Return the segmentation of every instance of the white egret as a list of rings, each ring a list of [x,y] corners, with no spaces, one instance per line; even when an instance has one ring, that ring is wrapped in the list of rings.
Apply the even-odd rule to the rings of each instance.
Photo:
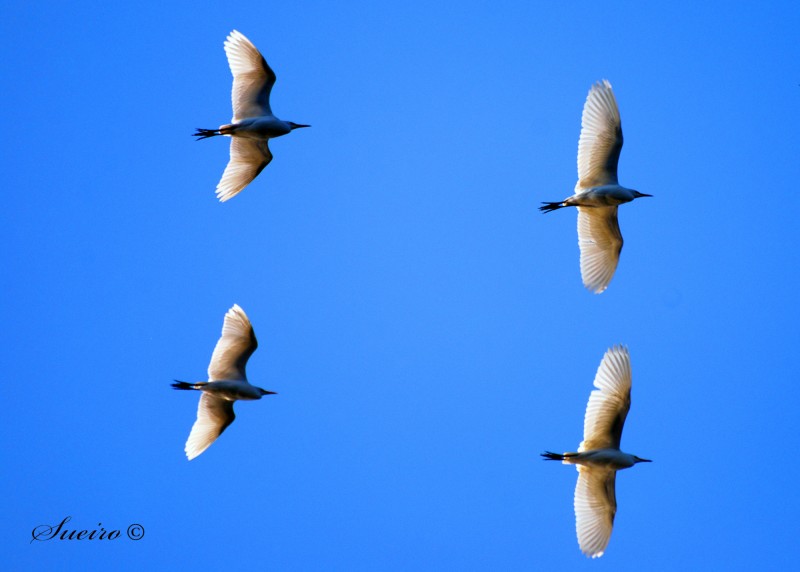
[[[232,136],[229,162],[216,189],[216,195],[221,202],[225,202],[240,192],[269,164],[273,157],[268,145],[269,139],[284,135],[295,129],[310,126],[281,120],[273,115],[269,103],[271,90],[276,80],[276,76],[256,47],[240,32],[233,30],[224,42],[224,46],[230,68],[234,78],[232,92],[233,119],[231,123],[223,125],[216,129],[197,129],[195,135],[199,140],[220,135]]]
[[[237,400],[257,400],[274,393],[251,385],[247,380],[245,371],[246,363],[257,347],[257,341],[249,319],[240,307],[235,304],[225,315],[221,336],[214,349],[208,369],[208,381],[192,383],[175,380],[171,387],[182,390],[198,390],[203,392],[198,407],[197,417],[185,446],[185,451],[188,459],[192,460],[208,448],[234,420],[233,402]]]
[[[591,392],[584,419],[584,438],[577,451],[561,454],[546,452],[541,455],[547,460],[561,460],[565,464],[575,464],[579,474],[574,496],[574,504],[577,537],[581,550],[586,556],[594,558],[602,556],[609,541],[616,511],[615,480],[617,470],[628,468],[637,463],[651,461],[623,452],[619,449],[623,426],[630,407],[631,373],[629,352],[625,347],[615,346],[606,352],[597,371],[594,381],[595,390]]]
[[[578,178],[573,195],[560,202],[545,202],[540,210],[547,212],[570,206],[578,207],[578,233],[581,256],[580,260],[582,280],[587,289],[600,293],[608,287],[617,266],[623,243],[617,217],[618,205],[631,201],[636,198],[653,196],[619,186],[617,175],[618,162],[623,142],[621,122],[616,100],[610,83],[606,80],[594,84],[590,90],[582,113],[582,126],[578,149]]]

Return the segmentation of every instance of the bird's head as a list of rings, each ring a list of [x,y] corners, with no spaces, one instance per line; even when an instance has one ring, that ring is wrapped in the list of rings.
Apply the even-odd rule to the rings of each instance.
[[[266,395],[277,394],[276,392],[266,390],[259,388],[258,388],[261,393],[262,396]]]
[[[299,128],[303,128],[310,127],[310,125],[300,124],[299,124],[292,122],[287,122],[292,130]]]
[[[634,198],[648,197],[652,197],[653,195],[641,193],[635,190],[631,191],[633,192]]]
[[[634,463],[647,462],[652,462],[652,460],[645,459],[634,455],[633,457],[634,459]]]

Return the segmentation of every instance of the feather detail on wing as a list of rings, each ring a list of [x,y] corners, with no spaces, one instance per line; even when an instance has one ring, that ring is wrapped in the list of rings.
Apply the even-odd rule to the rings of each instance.
[[[203,392],[199,402],[197,416],[185,446],[185,451],[188,459],[192,460],[206,450],[234,420],[233,402],[221,399]]]
[[[602,556],[607,546],[611,536],[616,509],[615,486],[616,471],[591,468],[580,466],[578,479],[574,496],[574,506],[576,521],[576,533],[581,550],[586,556],[594,558]]]
[[[230,68],[234,78],[232,90],[233,123],[237,123],[243,119],[267,115],[272,115],[269,101],[271,90],[276,80],[276,76],[256,47],[241,33],[235,30],[230,33],[225,42],[224,46]]]
[[[246,380],[245,366],[249,358],[256,349],[258,344],[251,324],[245,313],[238,305],[234,305],[225,315],[221,336],[216,345],[208,369],[208,375],[209,381],[231,380]]]
[[[596,293],[600,293],[606,290],[616,270],[623,243],[617,217],[618,206],[609,207],[578,207],[578,233],[580,252],[580,263],[582,279],[586,288]]]
[[[231,137],[230,160],[216,188],[216,195],[221,202],[225,202],[235,196],[257,177],[260,172],[270,163],[273,157],[268,146],[268,140],[259,140],[242,137]]]
[[[578,153],[578,182],[575,191],[608,184],[617,184],[617,167],[623,141],[621,122],[616,100],[610,84],[607,80],[593,84],[584,106],[582,117],[582,128],[579,140]]]
[[[587,405],[584,422],[584,439],[579,448],[579,452],[596,449],[619,448],[623,428],[630,406],[630,396],[632,379],[629,354],[627,348],[620,346],[614,346],[606,352],[597,371],[594,381],[596,389],[592,391]]]

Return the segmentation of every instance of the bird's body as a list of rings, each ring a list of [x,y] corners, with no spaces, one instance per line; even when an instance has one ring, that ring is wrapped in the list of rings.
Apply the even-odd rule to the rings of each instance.
[[[618,470],[629,468],[635,464],[637,457],[614,448],[607,448],[573,453],[556,454],[549,452],[543,455],[549,460],[560,460],[565,464],[581,465],[586,467]]]
[[[179,390],[197,390],[203,392],[198,407],[197,417],[185,446],[186,455],[190,461],[207,449],[234,420],[233,402],[239,400],[259,400],[263,396],[275,393],[252,385],[247,380],[245,371],[246,363],[258,345],[255,335],[249,320],[244,312],[238,305],[234,305],[226,314],[223,325],[222,334],[215,347],[208,370],[209,381],[191,383],[176,380],[172,387]]]
[[[222,125],[219,129],[213,130],[199,129],[195,136],[202,139],[219,135],[223,135],[241,137],[256,140],[264,140],[281,136],[291,132],[292,128],[290,123],[279,119],[273,116],[267,116],[263,117],[248,118],[236,123]]]
[[[201,391],[216,398],[227,401],[248,400],[257,400],[262,398],[263,394],[261,389],[253,386],[249,383],[245,381],[231,380],[225,380],[221,381],[201,382],[194,383],[180,382],[176,381],[173,385],[176,389],[192,389]]]
[[[233,117],[230,124],[221,125],[218,129],[198,129],[194,135],[200,140],[220,135],[232,137],[229,162],[217,187],[216,194],[221,202],[229,200],[250,183],[273,158],[268,145],[269,139],[282,136],[295,129],[310,126],[281,120],[272,114],[269,99],[276,76],[261,54],[245,36],[234,29],[225,41],[224,45],[230,68],[234,78],[232,94]]]
[[[546,203],[547,207],[540,207],[540,210],[549,211],[569,206],[592,208],[616,207],[621,204],[629,202],[635,199],[639,194],[638,192],[618,185],[601,185],[603,186],[593,187],[586,190],[582,190],[562,201],[557,203]]]
[[[596,557],[602,556],[610,538],[617,506],[615,492],[615,477],[618,470],[629,468],[637,463],[651,461],[620,451],[621,434],[630,405],[631,374],[629,353],[626,348],[615,346],[607,351],[598,369],[594,382],[596,389],[592,391],[587,407],[584,422],[584,439],[576,452],[556,453],[546,452],[541,455],[547,460],[559,460],[566,464],[576,465],[579,475],[574,496],[574,506],[576,518],[576,529],[580,548],[587,556]]]
[[[603,292],[608,286],[615,272],[623,242],[617,219],[617,206],[637,198],[651,196],[619,185],[617,177],[618,162],[623,142],[621,123],[616,101],[610,84],[606,79],[591,88],[584,107],[578,150],[578,178],[573,195],[559,202],[547,202],[540,208],[544,213],[571,206],[578,207],[578,231],[581,256],[581,273],[585,287],[597,293]]]

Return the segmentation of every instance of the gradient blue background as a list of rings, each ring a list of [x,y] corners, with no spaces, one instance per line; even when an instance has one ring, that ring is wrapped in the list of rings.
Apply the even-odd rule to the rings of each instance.
[[[0,19],[3,142],[2,295],[2,555],[5,570],[59,569],[472,570],[769,570],[791,567],[798,547],[798,274],[800,11],[796,2],[750,3],[467,2],[240,2],[6,4]],[[575,211],[539,214],[539,201],[563,199],[574,189],[581,110],[590,85],[603,77],[613,82],[626,134],[620,169],[620,183],[655,196],[620,208],[625,247],[611,288],[599,297],[583,289],[579,273]],[[617,476],[618,516],[607,554],[590,562],[577,550],[572,502],[576,470],[539,460],[540,451],[577,448],[593,376],[606,348],[627,343],[633,359],[633,400],[622,448],[655,461]],[[231,79],[221,43],[234,27],[252,39],[278,74],[271,107],[284,119],[314,125],[271,143],[275,160],[239,197],[219,205],[213,191],[228,159],[227,140],[192,141],[192,131],[229,121]],[[182,450],[196,412],[197,396],[170,390],[172,378],[202,380],[226,311],[234,302],[246,309],[261,343],[247,368],[251,381],[280,395],[237,406],[238,419],[208,451],[189,463]],[[32,528],[71,515],[73,528],[122,528],[123,538],[113,541],[29,543]],[[129,523],[142,523],[147,534],[137,543],[123,536]]]

